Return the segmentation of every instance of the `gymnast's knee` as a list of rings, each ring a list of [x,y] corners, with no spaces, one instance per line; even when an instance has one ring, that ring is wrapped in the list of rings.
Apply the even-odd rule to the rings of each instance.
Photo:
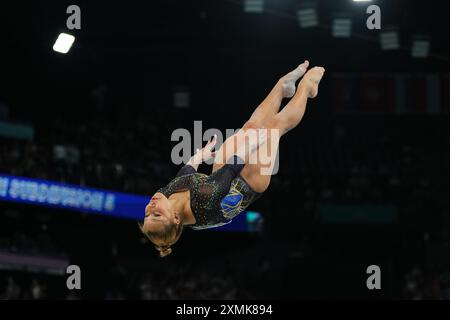
[[[269,129],[283,129],[286,125],[286,121],[280,118],[275,116],[268,119],[264,122],[263,127]]]
[[[255,129],[262,128],[262,126],[259,122],[252,120],[248,120],[244,125],[242,128],[244,130],[251,129]]]

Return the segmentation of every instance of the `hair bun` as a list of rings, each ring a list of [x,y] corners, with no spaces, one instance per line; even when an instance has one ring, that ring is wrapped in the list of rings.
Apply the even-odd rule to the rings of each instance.
[[[167,256],[172,253],[172,249],[169,247],[157,247],[157,249],[159,252],[160,253],[160,257],[164,257]]]

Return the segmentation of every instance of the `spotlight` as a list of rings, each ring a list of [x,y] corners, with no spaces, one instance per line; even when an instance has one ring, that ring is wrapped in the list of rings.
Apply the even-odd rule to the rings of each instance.
[[[416,36],[413,40],[411,54],[413,58],[426,58],[429,56],[430,46],[430,41],[428,37],[422,36]]]
[[[301,28],[308,28],[318,26],[318,19],[317,6],[315,2],[305,2],[307,3],[302,3],[297,12],[298,21]]]
[[[382,50],[396,50],[400,48],[399,34],[396,30],[392,30],[390,31],[385,31],[380,34],[380,42]]]
[[[186,87],[182,86],[177,86],[174,88],[173,95],[173,101],[174,107],[179,108],[189,108],[190,104],[190,93],[188,89]]]
[[[75,40],[75,37],[71,35],[64,33],[60,33],[58,37],[53,46],[53,50],[64,54],[68,52],[70,49]]]
[[[264,10],[264,0],[245,0],[244,3],[244,12],[251,13],[262,13]]]
[[[351,18],[347,17],[337,17],[333,19],[333,30],[332,28],[333,37],[337,37],[337,38],[341,37],[346,38],[350,37],[351,33],[352,26],[352,22]]]

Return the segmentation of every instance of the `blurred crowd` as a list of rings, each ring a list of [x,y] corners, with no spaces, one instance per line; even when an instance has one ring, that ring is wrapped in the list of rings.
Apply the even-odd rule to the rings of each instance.
[[[254,299],[263,293],[257,285],[257,278],[271,265],[267,262],[259,264],[256,260],[244,268],[242,258],[234,260],[239,263],[239,272],[229,264],[230,256],[223,253],[223,259],[219,259],[215,256],[178,251],[174,257],[161,259],[153,247],[132,222],[117,219],[106,222],[105,218],[98,218],[69,214],[55,210],[53,214],[61,215],[57,218],[45,215],[46,210],[36,210],[31,207],[20,208],[12,205],[2,205],[1,210],[5,212],[0,229],[0,299],[81,299],[98,298],[111,300],[134,299],[156,300],[161,299]],[[83,284],[89,289],[77,290],[66,290],[66,270],[61,268],[61,264],[80,263],[82,277],[88,277]],[[27,266],[23,261],[34,257],[44,259],[54,259],[58,261],[56,266],[50,264]],[[99,232],[90,233],[84,232],[82,239],[77,236],[89,227]],[[232,245],[238,247],[240,240],[237,236]],[[72,231],[68,233],[64,223],[71,226]],[[109,234],[100,240],[97,234]],[[103,243],[98,248],[94,245],[99,242]],[[215,240],[220,244],[222,236]],[[3,254],[14,255],[10,257]],[[248,259],[253,260],[249,254]]]
[[[28,234],[22,231],[18,231],[14,232],[11,236],[4,234],[0,237],[0,250],[3,249],[13,253],[29,254],[34,255],[38,254],[45,253],[49,255],[62,255],[65,253],[58,249],[54,242],[46,232],[45,233],[45,226],[41,232],[32,234]]]
[[[259,203],[264,203],[265,216],[273,228],[278,222],[284,234],[299,232],[294,222],[288,227],[283,221],[300,217],[303,230],[309,227],[304,221],[316,221],[320,205],[329,203],[338,204],[393,204],[398,209],[403,230],[431,231],[435,241],[444,244],[450,243],[450,201],[447,193],[450,188],[450,127],[436,119],[392,118],[374,121],[365,118],[335,120],[324,129],[308,129],[310,133],[289,134],[282,145],[280,155],[280,170],[272,179],[269,191]],[[54,180],[63,182],[141,194],[148,194],[171,179],[178,168],[170,162],[170,133],[177,124],[151,121],[143,116],[130,122],[117,122],[100,119],[68,122],[60,119],[36,128],[35,138],[31,141],[18,140],[4,137],[0,137],[0,172],[14,175]],[[221,267],[215,268],[203,266],[204,260],[189,266],[170,265],[165,277],[149,271],[123,268],[114,269],[116,280],[110,282],[115,285],[104,287],[103,297],[107,299],[216,299],[257,298],[265,295],[255,278],[260,272],[244,277]],[[427,268],[412,267],[404,272],[397,297],[408,299],[449,299],[449,268],[433,269],[430,263]],[[2,299],[41,299],[45,298],[72,299],[84,298],[76,293],[52,291],[52,276],[25,277],[7,272],[0,279],[0,295]],[[9,251],[33,254],[45,253],[71,255],[70,249],[60,247],[59,240],[50,241],[44,222],[39,233],[30,233],[18,231],[0,236],[0,247]],[[280,210],[276,200],[285,197],[296,200],[288,203]],[[272,272],[270,264],[260,264],[268,278]],[[425,261],[416,261],[420,266]]]
[[[5,300],[40,300],[45,299],[48,297],[46,292],[47,286],[45,277],[40,277],[44,279],[44,283],[39,281],[36,276],[26,280],[27,281],[23,281],[23,276],[19,277],[23,282],[19,284],[15,277],[7,276],[5,280],[0,289],[0,299]]]
[[[176,300],[180,299],[199,300],[207,300],[214,299],[223,300],[246,299],[252,299],[256,297],[246,289],[242,288],[242,284],[238,286],[235,279],[231,276],[212,274],[208,271],[190,273],[179,267],[167,271],[172,276],[164,278],[157,277],[149,273],[143,273],[124,284],[114,278],[110,279],[111,285],[104,288],[103,299],[108,300],[124,300],[128,299],[145,300]],[[45,299],[68,300],[75,300],[84,299],[82,291],[72,290],[64,290],[64,278],[60,276],[36,274],[27,274],[15,272],[13,276],[10,272],[0,272],[0,283],[0,300],[41,300]],[[130,276],[129,272],[123,275]]]
[[[237,275],[233,272],[224,273],[225,270],[219,268],[207,270],[206,265],[200,265],[199,263],[189,262],[188,265],[173,264],[165,271],[158,270],[143,272],[131,277],[132,272],[121,269],[121,278],[117,278],[117,269],[112,271],[116,273],[116,278],[112,277],[115,287],[107,289],[105,299],[126,299],[131,298],[149,300],[176,300],[180,299],[197,300],[204,300],[215,299],[222,300],[245,299],[254,299],[256,294],[248,285],[248,281],[240,282]],[[125,278],[129,279],[125,282]]]
[[[14,175],[55,180],[68,183],[118,190],[135,193],[146,193],[157,183],[163,183],[175,169],[168,163],[161,160],[158,143],[157,127],[153,125],[146,125],[137,123],[137,130],[121,130],[102,125],[94,122],[72,126],[68,123],[57,123],[48,137],[44,136],[33,141],[22,141],[1,138],[0,149],[0,171]]]
[[[384,124],[381,132],[352,128],[353,123],[338,122],[331,126],[331,132],[310,137],[293,137],[286,142],[287,153],[281,150],[279,173],[272,178],[272,187],[284,191],[292,190],[304,197],[305,208],[321,202],[385,202],[401,200],[407,198],[416,202],[401,204],[407,209],[423,205],[424,199],[437,196],[442,186],[448,187],[449,183],[445,177],[450,171],[450,131],[444,126],[433,127],[432,121],[427,125],[433,128],[435,138],[432,144],[421,138],[421,131],[413,137],[408,129],[398,133],[396,121],[388,125]],[[127,192],[146,194],[168,181],[175,173],[178,167],[170,162],[171,147],[170,134],[166,126],[142,118],[133,123],[133,127],[114,125],[108,122],[92,121],[76,124],[55,121],[52,128],[37,136],[34,141],[21,141],[0,137],[0,171],[15,175],[48,179],[88,186],[114,189]],[[445,197],[439,197],[441,207],[449,207]],[[415,119],[409,125],[414,127]]]
[[[277,270],[268,259],[253,265],[245,274],[240,274],[226,264],[221,266],[213,263],[207,259],[194,259],[172,262],[160,268],[157,263],[149,263],[142,260],[140,268],[128,266],[126,262],[119,259],[106,272],[107,282],[98,284],[100,292],[94,297],[109,300],[126,300],[130,299],[139,300],[222,300],[280,298],[284,297],[283,293],[277,292],[269,279],[278,276],[281,280],[283,275],[276,275]],[[85,295],[86,290],[67,290],[65,286],[66,277],[62,275],[57,275],[44,272],[19,270],[10,270],[3,268],[0,272],[0,300],[15,300],[19,299],[34,300],[50,299],[63,300],[76,300],[93,298]],[[450,274],[449,269],[434,270],[418,264],[414,264],[407,268],[404,273],[396,272],[400,276],[399,283],[399,291],[394,293],[393,299],[418,300],[450,300]],[[390,282],[387,286],[394,285]],[[303,291],[300,287],[296,289]],[[309,297],[306,292],[304,296]]]
[[[418,266],[414,266],[405,274],[402,292],[402,298],[409,300],[450,300],[450,271],[433,272],[425,273],[422,268]]]

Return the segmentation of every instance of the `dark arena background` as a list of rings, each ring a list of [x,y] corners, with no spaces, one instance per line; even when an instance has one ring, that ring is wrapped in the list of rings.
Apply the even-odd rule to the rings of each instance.
[[[25,3],[9,1],[0,5],[0,299],[204,300],[331,299],[445,300],[450,298],[450,94],[450,52],[448,44],[448,14],[441,1],[393,1],[211,0],[189,1],[160,0],[138,2],[90,1]],[[162,258],[137,225],[144,217],[144,207],[156,190],[171,180],[182,165],[172,163],[172,132],[181,127],[194,134],[195,121],[201,121],[202,130],[240,128],[276,82],[306,59],[327,69],[316,98],[310,101],[301,124],[281,139],[278,171],[264,195],[228,226],[200,231],[186,229],[168,257]],[[52,49],[61,32],[76,38],[66,54]],[[371,4],[380,8],[380,28],[370,29],[367,24],[376,12],[366,13]],[[69,288],[73,272],[79,270],[81,287]],[[79,7],[79,29],[75,24],[77,10],[67,12],[71,4]],[[203,163],[198,170],[207,174],[212,167]],[[375,278],[379,280],[379,288],[369,287]]]

